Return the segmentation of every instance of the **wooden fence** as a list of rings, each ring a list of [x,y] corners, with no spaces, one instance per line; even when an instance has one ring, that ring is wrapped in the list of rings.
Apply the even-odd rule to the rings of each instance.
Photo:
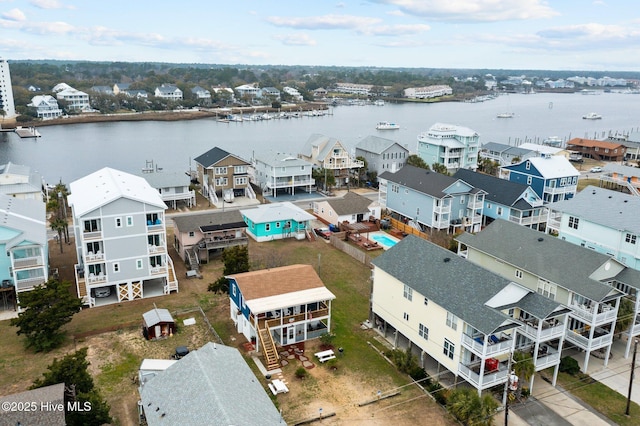
[[[338,232],[332,234],[330,240],[331,245],[341,251],[347,254],[353,258],[366,265],[371,268],[371,258],[368,254],[357,247],[345,241],[346,236],[346,232]]]
[[[414,235],[427,240],[429,239],[426,233],[420,231],[411,226],[393,218],[389,217],[390,222],[392,227],[397,230],[401,233],[409,235]]]

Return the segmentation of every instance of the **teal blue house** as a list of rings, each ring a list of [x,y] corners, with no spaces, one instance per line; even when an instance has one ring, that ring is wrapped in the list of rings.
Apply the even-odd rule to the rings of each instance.
[[[293,238],[300,240],[305,239],[311,229],[311,222],[315,217],[311,214],[289,202],[265,204],[258,207],[240,211],[244,221],[247,225],[246,233],[255,240],[259,242],[269,241],[278,239]]]

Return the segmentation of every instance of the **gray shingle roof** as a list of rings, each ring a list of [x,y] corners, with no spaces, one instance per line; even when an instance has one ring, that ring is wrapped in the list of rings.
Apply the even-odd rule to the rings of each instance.
[[[480,232],[474,235],[466,233],[460,235],[456,238],[459,242],[530,273],[552,282],[571,291],[596,301],[604,300],[608,294],[616,291],[607,285],[589,277],[608,261],[612,261],[610,257],[585,248],[580,247],[541,232],[503,220],[497,219]]]
[[[437,198],[442,198],[446,195],[445,190],[460,180],[454,177],[438,173],[433,171],[420,168],[410,165],[406,165],[394,173],[388,172],[382,173],[379,178],[388,180],[390,182],[396,183]],[[481,190],[473,187],[468,193],[476,193]]]
[[[142,314],[144,322],[147,327],[151,327],[162,322],[175,322],[169,311],[166,309],[159,308],[155,308]]]
[[[391,147],[396,144],[408,152],[410,151],[404,147],[397,142],[392,140],[376,136],[370,135],[364,138],[359,142],[357,143],[356,148],[366,151],[378,154],[382,153]]]
[[[60,411],[54,410],[40,410],[40,404],[48,402],[56,406],[60,404],[64,404],[64,383],[52,385],[19,393],[5,396],[0,399],[0,403],[24,403],[29,404],[36,403],[38,409],[33,411],[23,410],[0,410],[0,424],[5,425],[35,425],[62,426],[66,425],[64,410]]]
[[[329,200],[328,203],[335,211],[339,216],[351,214],[365,213],[369,212],[368,207],[372,204],[371,200],[363,196],[353,192],[347,192],[342,198]]]
[[[186,356],[148,381],[141,389],[140,394],[147,421],[149,426],[166,425],[250,425],[262,426],[287,425],[255,375],[237,349],[209,342],[200,349],[191,352]]]
[[[149,184],[151,186],[156,189],[167,188],[182,186],[189,186],[190,182],[189,176],[184,173],[176,172],[155,172],[151,173],[145,173],[138,175],[145,179]]]
[[[627,194],[594,186],[588,186],[570,199],[549,204],[548,208],[573,216],[620,231],[627,231],[636,234],[640,234],[640,197]]]
[[[476,172],[466,169],[460,169],[452,176],[466,182],[474,187],[482,189],[486,192],[485,201],[492,202],[508,206],[514,206],[516,202],[523,201],[528,210],[533,207],[521,198],[529,186],[482,173]]]
[[[484,304],[490,299],[511,282],[511,281],[458,257],[453,253],[428,241],[411,235],[406,237],[389,250],[372,261],[374,265],[455,315],[484,334],[489,334],[500,328],[504,323],[512,321],[508,316]]]
[[[196,215],[188,215],[173,217],[173,220],[179,232],[189,232],[201,230],[204,232],[209,232],[219,230],[245,228],[247,227],[239,210],[229,210],[228,211],[220,212],[205,213]]]
[[[233,156],[239,160],[239,164],[244,164],[249,165],[250,163],[245,160],[222,149],[217,147],[215,147],[203,154],[195,158],[194,161],[199,164],[206,168],[212,167],[219,162],[229,156]]]

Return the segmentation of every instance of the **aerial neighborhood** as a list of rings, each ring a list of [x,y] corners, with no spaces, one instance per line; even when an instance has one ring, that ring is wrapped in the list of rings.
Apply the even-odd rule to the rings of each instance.
[[[544,389],[564,387],[568,367],[583,375],[630,363],[640,331],[640,167],[640,142],[630,135],[507,144],[486,140],[473,128],[433,120],[411,134],[412,144],[401,141],[396,132],[377,129],[355,141],[311,129],[294,152],[247,152],[221,145],[214,136],[204,151],[183,145],[193,163],[185,173],[169,173],[150,161],[138,172],[100,164],[91,172],[69,182],[58,182],[26,164],[0,164],[0,243],[6,256],[0,263],[0,324],[13,341],[31,340],[24,319],[41,308],[35,295],[69,280],[65,298],[78,309],[59,321],[61,355],[86,347],[97,386],[107,394],[113,424],[226,424],[249,425],[302,424],[333,416],[348,425],[343,406],[393,407],[391,396],[406,404],[429,393],[435,397],[419,404],[442,404],[451,411],[440,424],[464,423],[451,407],[459,389],[471,389],[471,397],[491,396],[489,416]],[[163,82],[154,87],[125,79],[80,90],[61,82],[48,90],[30,89],[31,99],[20,108],[32,124],[107,113],[107,104],[120,103],[141,113],[140,105],[168,105],[171,112],[191,108],[216,110],[216,121],[283,119],[286,105],[305,105],[286,114],[323,114],[332,105],[365,102],[372,108],[401,96],[413,102],[428,102],[456,95],[455,85],[428,84],[404,87],[343,81],[317,86],[248,82],[232,86]],[[532,80],[486,75],[482,85],[519,91],[628,84],[620,81],[539,78]],[[29,385],[44,372],[42,368],[2,391],[0,401],[26,401],[32,397],[56,401],[69,396],[54,382],[34,390]],[[0,80],[3,120],[18,117],[10,83]],[[317,408],[340,392],[353,394],[360,381],[368,393]],[[12,413],[0,412],[0,424],[30,424]],[[10,343],[33,361],[35,349]],[[65,418],[49,417],[46,424],[65,424]],[[378,413],[350,408],[350,416]]]

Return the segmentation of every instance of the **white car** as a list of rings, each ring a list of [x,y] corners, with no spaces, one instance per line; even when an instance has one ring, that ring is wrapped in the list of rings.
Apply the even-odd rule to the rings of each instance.
[[[595,173],[597,173],[602,172],[602,168],[598,166],[594,167],[593,166],[590,170],[590,172]]]
[[[94,290],[94,294],[96,298],[104,298],[110,296],[111,292],[110,287],[101,287],[103,288],[98,288]]]

